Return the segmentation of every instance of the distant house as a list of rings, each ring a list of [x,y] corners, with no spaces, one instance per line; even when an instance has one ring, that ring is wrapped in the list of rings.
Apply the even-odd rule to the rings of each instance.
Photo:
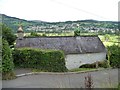
[[[16,45],[15,47],[17,48],[28,47],[44,49],[51,49],[60,50],[64,51],[64,52],[66,56],[65,58],[66,62],[66,67],[69,69],[78,68],[83,64],[92,63],[97,61],[101,61],[106,59],[106,49],[102,42],[101,41],[98,36],[80,36],[76,37],[70,36],[66,36],[62,37],[58,36],[57,37],[53,36],[55,37],[41,37],[29,38],[25,38],[25,37],[21,39],[18,38],[16,41]]]

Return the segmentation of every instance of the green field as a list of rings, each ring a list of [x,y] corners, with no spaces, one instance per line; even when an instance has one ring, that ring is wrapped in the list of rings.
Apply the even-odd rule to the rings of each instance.
[[[105,35],[99,35],[99,37],[105,46],[111,46],[115,44],[115,45],[119,45],[120,41],[119,43],[120,37],[120,36],[114,35],[109,35],[109,40],[107,42],[105,39]]]

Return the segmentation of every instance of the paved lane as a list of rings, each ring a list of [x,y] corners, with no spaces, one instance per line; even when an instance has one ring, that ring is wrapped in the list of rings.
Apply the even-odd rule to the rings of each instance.
[[[83,87],[84,89],[84,79],[86,75],[87,77],[88,73],[78,73],[80,74],[67,74],[63,75],[65,74],[58,75],[52,74],[53,75],[46,74],[32,75],[20,77],[13,80],[5,81],[3,79],[3,85],[2,83],[3,88],[79,88]],[[118,84],[118,69],[108,69],[110,70],[106,70],[91,72],[89,72],[89,75],[90,73],[92,77],[94,82],[92,83],[94,83],[94,87],[99,88],[109,88],[110,86],[109,84],[111,83],[113,85]]]

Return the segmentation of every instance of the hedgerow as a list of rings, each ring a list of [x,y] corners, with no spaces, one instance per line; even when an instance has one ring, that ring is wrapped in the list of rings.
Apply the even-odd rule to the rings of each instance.
[[[12,53],[9,46],[7,41],[3,39],[2,42],[2,79],[8,80],[6,79],[11,79],[15,78],[15,75],[13,71],[14,69],[14,65],[12,55]]]
[[[15,66],[26,68],[32,68],[39,69],[43,71],[56,72],[62,72],[67,71],[67,68],[65,66],[65,62],[64,53],[62,51],[54,50],[44,50],[29,48],[23,48],[19,49],[15,49],[13,52],[13,54]]]
[[[120,68],[120,46],[116,45],[112,45],[114,46],[109,46],[107,47],[108,51],[108,58],[110,62],[111,67],[118,68]]]

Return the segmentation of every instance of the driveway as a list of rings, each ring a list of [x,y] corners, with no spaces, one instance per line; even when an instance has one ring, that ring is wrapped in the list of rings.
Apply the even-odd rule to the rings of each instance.
[[[5,88],[82,88],[80,87],[84,88],[85,87],[84,84],[85,77],[86,75],[87,77],[88,73],[66,74],[46,74],[42,73],[44,74],[32,75],[31,75],[15,78],[17,79],[5,81],[4,79],[2,82],[2,87]],[[94,87],[97,88],[110,88],[111,85],[117,85],[118,83],[118,69],[108,69],[104,70],[92,72],[89,72],[89,74],[91,74],[93,81]]]

